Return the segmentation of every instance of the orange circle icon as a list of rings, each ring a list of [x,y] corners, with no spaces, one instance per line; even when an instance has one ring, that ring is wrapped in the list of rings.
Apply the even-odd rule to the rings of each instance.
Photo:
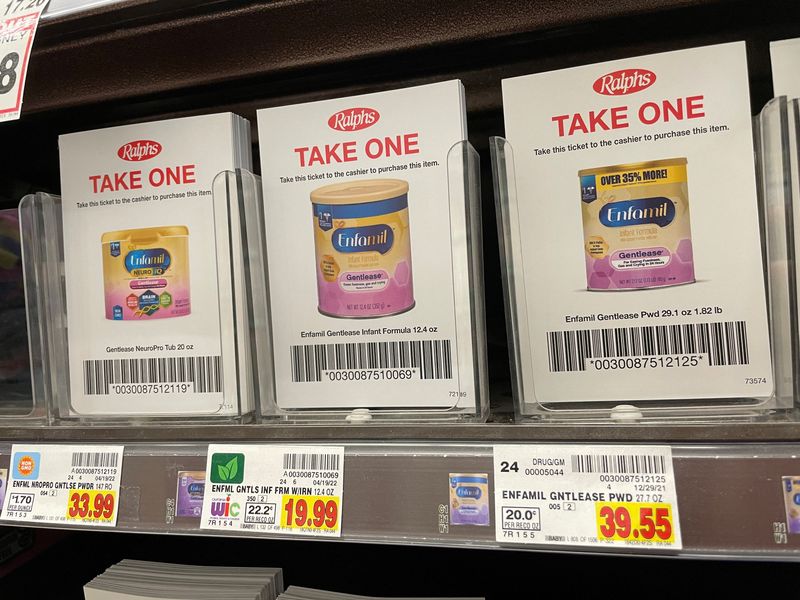
[[[18,472],[23,476],[27,476],[32,474],[35,469],[35,461],[33,457],[29,455],[25,455],[20,458],[17,467]]]

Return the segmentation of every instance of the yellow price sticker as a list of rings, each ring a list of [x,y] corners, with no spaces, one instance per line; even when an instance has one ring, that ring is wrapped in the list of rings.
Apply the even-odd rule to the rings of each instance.
[[[104,522],[113,521],[116,506],[116,492],[109,490],[99,490],[71,489],[68,496],[66,516],[67,520],[78,521]]]
[[[674,542],[674,532],[672,508],[670,504],[662,503],[619,503],[597,502],[595,505],[598,540],[627,541],[646,541],[665,544]]]
[[[281,526],[292,529],[300,529],[326,531],[335,531],[339,529],[339,506],[340,498],[331,496],[295,495],[283,495],[281,503]]]

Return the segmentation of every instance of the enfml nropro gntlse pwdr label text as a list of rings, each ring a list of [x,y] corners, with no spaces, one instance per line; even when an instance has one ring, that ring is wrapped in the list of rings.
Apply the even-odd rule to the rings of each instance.
[[[749,399],[753,405],[767,401],[773,389],[753,151],[746,50],[742,42],[616,60],[503,80],[506,135],[513,152],[516,191],[510,209],[515,295],[513,301],[525,309],[518,312],[522,385],[527,401],[552,406],[564,403],[678,401],[690,406],[711,399]]]
[[[6,493],[3,502],[2,518],[10,521],[56,525],[76,525],[110,527],[115,526],[119,510],[121,476],[123,465],[123,446],[62,445],[16,444],[12,446]]]

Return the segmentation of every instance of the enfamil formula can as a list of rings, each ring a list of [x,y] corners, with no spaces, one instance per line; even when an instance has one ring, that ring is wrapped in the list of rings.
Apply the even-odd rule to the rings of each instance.
[[[625,290],[663,287],[695,282],[688,198],[687,161],[684,157],[646,162],[579,170],[587,283],[588,290]]]
[[[414,305],[408,202],[408,182],[397,179],[351,180],[314,189],[310,195],[313,208],[313,219],[319,311],[332,317],[359,318],[382,317],[410,310]]]
[[[105,318],[111,320],[146,320],[184,316],[190,314],[189,268],[188,257],[188,228],[184,226],[166,226],[140,229],[123,230],[104,233],[101,238],[103,258],[105,301]]]

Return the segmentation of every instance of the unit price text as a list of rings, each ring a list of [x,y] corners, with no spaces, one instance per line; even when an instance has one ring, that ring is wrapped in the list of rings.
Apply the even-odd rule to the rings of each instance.
[[[538,507],[510,507],[504,506],[502,509],[502,530],[541,531],[540,510]]]

